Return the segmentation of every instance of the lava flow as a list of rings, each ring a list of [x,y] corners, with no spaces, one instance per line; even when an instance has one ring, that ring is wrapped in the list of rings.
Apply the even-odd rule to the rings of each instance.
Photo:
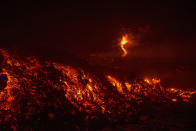
[[[4,129],[21,130],[30,128],[28,126],[32,127],[35,125],[28,124],[33,122],[37,124],[36,122],[50,120],[58,120],[60,118],[69,123],[73,122],[81,124],[81,120],[89,121],[96,119],[102,119],[110,121],[114,121],[126,119],[138,110],[140,104],[144,103],[146,100],[159,102],[160,103],[170,103],[175,102],[181,99],[187,103],[189,99],[196,91],[184,91],[179,89],[171,88],[169,89],[162,86],[159,78],[153,78],[152,80],[142,79],[122,81],[111,75],[105,75],[105,81],[101,81],[98,77],[81,69],[53,62],[40,61],[33,57],[33,58],[28,57],[23,59],[15,56],[11,56],[8,52],[1,50],[1,54],[2,58],[0,66],[1,70],[0,77],[1,82],[0,97],[0,126]],[[126,38],[123,43],[123,45],[127,43]],[[80,121],[78,123],[78,117],[80,117]]]
[[[125,50],[125,45],[130,42],[128,39],[128,35],[126,34],[127,35],[123,35],[120,43],[121,48],[123,52],[122,57],[125,57],[127,54],[128,53],[126,49]]]

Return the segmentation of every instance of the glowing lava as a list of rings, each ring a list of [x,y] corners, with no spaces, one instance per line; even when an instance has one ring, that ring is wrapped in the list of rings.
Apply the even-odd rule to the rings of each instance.
[[[140,104],[145,103],[146,100],[154,101],[159,103],[172,102],[172,103],[181,100],[188,102],[192,95],[196,93],[196,91],[186,91],[174,88],[165,88],[162,86],[159,78],[128,80],[121,80],[111,75],[105,75],[105,78],[100,79],[94,75],[81,69],[53,62],[40,61],[35,58],[22,59],[16,56],[12,56],[4,50],[0,50],[0,54],[3,59],[0,64],[1,67],[0,74],[7,77],[5,86],[0,91],[0,127],[6,124],[5,128],[9,124],[13,130],[20,130],[22,127],[21,120],[29,121],[30,120],[40,121],[41,120],[45,121],[45,115],[43,117],[39,114],[47,113],[49,119],[56,119],[59,117],[63,118],[69,115],[71,119],[80,117],[82,120],[89,121],[102,117],[111,121],[114,121],[124,119],[128,119],[130,115],[138,111],[140,107]],[[122,40],[122,45],[125,45],[128,41],[126,35]],[[60,111],[62,113],[55,113]],[[77,117],[75,113],[79,114]],[[0,78],[4,81],[3,77]],[[124,55],[126,55],[126,51]]]
[[[125,50],[125,45],[129,42],[127,33],[126,35],[123,35],[120,43],[122,51],[123,51],[122,57],[125,57],[127,54],[128,53],[126,49]]]

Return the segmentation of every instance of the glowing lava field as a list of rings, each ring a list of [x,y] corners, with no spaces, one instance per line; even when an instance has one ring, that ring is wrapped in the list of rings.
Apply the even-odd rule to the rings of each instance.
[[[142,121],[149,120],[151,124],[157,122],[150,121],[148,113],[140,114],[143,111],[156,107],[158,113],[166,112],[169,107],[173,108],[173,105],[184,104],[186,105],[191,97],[196,91],[186,91],[179,89],[163,87],[159,78],[147,79],[121,80],[116,77],[109,74],[103,74],[105,80],[103,81],[98,77],[96,75],[79,68],[53,62],[41,61],[34,57],[29,57],[25,58],[11,55],[5,50],[1,50],[0,69],[0,126],[1,130],[15,130],[13,131],[21,130],[29,131],[40,130],[100,130],[105,127],[112,127],[117,124],[138,121]],[[147,128],[144,126],[139,128],[142,129]]]

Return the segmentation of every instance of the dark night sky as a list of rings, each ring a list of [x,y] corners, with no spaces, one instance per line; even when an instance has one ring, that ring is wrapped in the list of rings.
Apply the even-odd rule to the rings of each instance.
[[[177,1],[175,2],[166,2],[162,3],[144,2],[117,3],[113,2],[109,3],[76,3],[72,2],[64,4],[60,3],[11,3],[1,4],[1,37],[1,47],[12,48],[17,48],[27,50],[33,50],[37,52],[42,52],[42,50],[51,50],[66,51],[80,51],[81,49],[94,52],[94,50],[109,50],[119,36],[122,27],[137,28],[142,26],[149,25],[152,29],[154,40],[160,39],[187,40],[193,39],[195,34],[194,23],[194,7],[192,3],[181,3]]]

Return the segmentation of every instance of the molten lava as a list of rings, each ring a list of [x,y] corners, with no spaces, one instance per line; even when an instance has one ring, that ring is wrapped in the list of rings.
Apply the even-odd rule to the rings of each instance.
[[[126,35],[123,35],[120,43],[121,48],[123,52],[122,57],[125,57],[127,54],[128,53],[126,49],[125,50],[125,45],[129,42],[127,33]]]
[[[185,91],[173,88],[166,89],[161,84],[160,79],[154,77],[152,80],[148,79],[127,80],[127,81],[120,80],[111,75],[106,75],[106,81],[102,81],[97,77],[81,69],[53,62],[40,61],[34,58],[23,59],[19,57],[9,55],[6,51],[0,49],[0,52],[3,57],[0,65],[1,69],[0,75],[7,76],[5,87],[0,90],[0,126],[5,126],[9,125],[14,130],[20,130],[22,121],[35,120],[39,121],[41,119],[39,114],[41,114],[48,111],[48,119],[55,119],[59,117],[65,118],[68,114],[73,118],[77,112],[83,114],[81,119],[88,121],[101,117],[113,121],[119,118],[123,119],[127,118],[132,114],[138,110],[140,104],[144,103],[147,99],[161,103],[168,102],[176,102],[179,98],[188,103],[188,100],[196,91]],[[122,42],[122,48],[127,42],[127,38],[125,35]],[[55,112],[56,110],[61,111],[61,113]],[[122,55],[125,56],[126,52]]]

